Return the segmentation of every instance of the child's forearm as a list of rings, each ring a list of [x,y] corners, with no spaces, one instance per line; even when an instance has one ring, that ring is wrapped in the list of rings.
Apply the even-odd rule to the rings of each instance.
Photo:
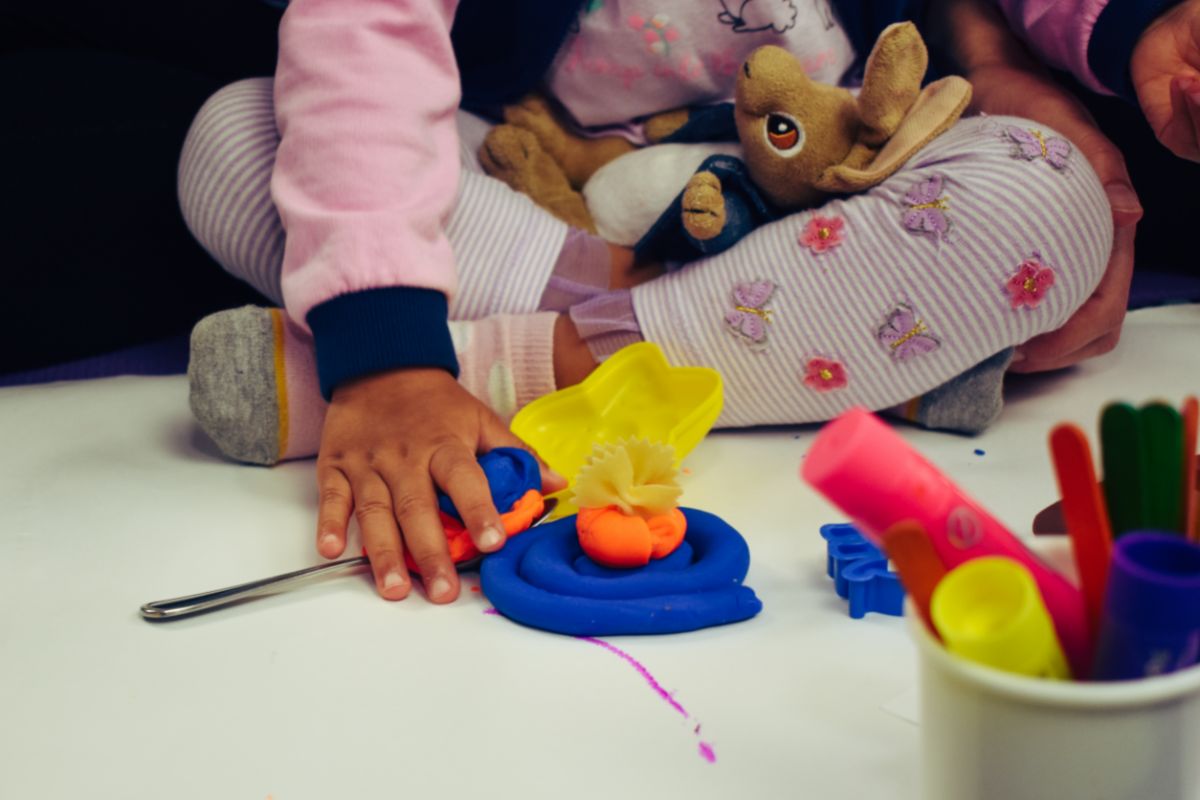
[[[453,349],[445,325],[447,296],[455,290],[454,256],[441,226],[453,207],[459,184],[459,148],[455,114],[459,98],[459,80],[449,32],[454,15],[454,0],[364,0],[352,4],[328,0],[292,0],[280,26],[280,54],[275,83],[275,108],[280,138],[271,191],[288,236],[281,276],[288,312],[298,324],[310,326],[316,341],[324,391],[368,373],[410,366],[454,368]]]

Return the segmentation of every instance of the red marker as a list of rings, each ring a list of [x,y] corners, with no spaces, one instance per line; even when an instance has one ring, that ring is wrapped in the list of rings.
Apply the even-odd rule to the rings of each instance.
[[[940,638],[932,622],[930,611],[931,599],[934,589],[948,571],[933,546],[925,529],[916,521],[904,521],[891,526],[881,537],[881,544],[886,554],[896,567],[903,585],[932,635],[936,638]]]
[[[1103,609],[1112,544],[1112,533],[1104,497],[1098,484],[1089,443],[1083,431],[1075,425],[1064,423],[1052,429],[1049,441],[1062,500],[1064,518],[1072,543],[1093,637],[1097,633]]]

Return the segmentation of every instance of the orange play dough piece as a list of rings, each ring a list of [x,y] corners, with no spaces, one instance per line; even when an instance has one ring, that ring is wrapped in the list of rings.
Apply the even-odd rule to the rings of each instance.
[[[506,532],[510,536],[515,535],[529,528],[537,518],[541,516],[544,510],[545,504],[543,495],[535,489],[531,489],[518,500],[509,511],[501,515],[501,520]]]
[[[512,536],[527,530],[542,513],[544,509],[544,496],[535,489],[531,489],[517,501],[509,511],[501,515],[500,519],[507,535]],[[449,554],[452,562],[457,564],[478,556],[479,552],[464,525],[455,518],[439,511],[439,517],[446,534]],[[411,572],[418,572],[417,565],[407,549],[404,554],[406,565]]]
[[[636,515],[626,515],[614,506],[600,508],[586,508],[578,511],[576,527],[581,547],[593,561],[607,566],[623,568],[643,566],[652,559],[659,559],[673,552],[683,540],[686,529],[686,519],[678,509],[672,509],[666,513],[652,517],[648,520]]]
[[[651,558],[660,559],[672,553],[683,541],[686,531],[686,519],[679,509],[675,508],[664,514],[653,517],[648,520],[652,542]]]

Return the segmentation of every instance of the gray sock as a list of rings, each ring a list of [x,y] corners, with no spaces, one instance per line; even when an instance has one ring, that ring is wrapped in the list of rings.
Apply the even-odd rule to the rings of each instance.
[[[270,466],[280,461],[279,404],[275,380],[275,326],[270,309],[246,306],[211,315],[201,320],[192,331],[188,372],[191,409],[201,428],[227,457],[240,461]]]
[[[1015,349],[1010,346],[942,385],[907,403],[888,409],[885,413],[927,428],[967,434],[976,434],[981,432],[996,419],[1003,407],[1003,379]]]

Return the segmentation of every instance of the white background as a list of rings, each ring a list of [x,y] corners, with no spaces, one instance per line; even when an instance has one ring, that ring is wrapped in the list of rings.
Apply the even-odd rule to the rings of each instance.
[[[688,459],[684,503],[718,513],[748,537],[753,559],[747,582],[765,603],[762,614],[749,622],[690,634],[610,640],[643,664],[690,714],[682,718],[624,660],[588,642],[528,629],[484,612],[476,574],[466,576],[463,597],[452,607],[434,608],[418,596],[396,605],[378,600],[366,576],[351,575],[191,620],[153,625],[138,618],[140,603],[214,588],[314,564],[315,496],[311,461],[267,469],[224,463],[191,426],[184,378],[123,378],[0,391],[0,798],[437,798],[848,798],[917,798],[918,730],[905,716],[916,686],[915,656],[901,620],[875,615],[852,621],[826,575],[819,525],[842,518],[797,479],[797,468],[816,428],[712,434]],[[1034,513],[1056,497],[1044,438],[1055,421],[1073,419],[1094,435],[1096,414],[1106,400],[1180,399],[1200,389],[1200,306],[1135,312],[1118,351],[1070,372],[1015,383],[999,423],[975,440],[903,428],[904,435],[1017,532],[1028,532]],[[701,741],[711,744],[717,760],[710,764],[697,751]]]

